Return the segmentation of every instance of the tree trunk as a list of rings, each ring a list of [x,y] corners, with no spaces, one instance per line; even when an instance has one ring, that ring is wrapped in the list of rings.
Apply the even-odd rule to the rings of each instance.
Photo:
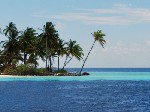
[[[47,40],[47,36],[46,39],[46,68],[47,70],[47,65],[48,53]]]
[[[95,40],[90,50],[87,55],[87,56],[84,61],[81,69],[79,73],[81,76],[81,73],[85,64],[86,61],[93,48],[96,41],[97,40]]]
[[[59,69],[59,62],[60,56],[58,54],[58,71]]]
[[[49,72],[52,72],[52,64],[51,55],[49,58],[49,64],[50,62],[49,68]]]
[[[62,69],[64,70],[64,68],[66,64],[67,60],[69,56],[66,56],[66,60],[65,61]]]
[[[24,50],[24,64],[26,64],[27,56],[27,52],[26,54]]]
[[[64,67],[71,61],[73,57],[72,57],[65,63]]]

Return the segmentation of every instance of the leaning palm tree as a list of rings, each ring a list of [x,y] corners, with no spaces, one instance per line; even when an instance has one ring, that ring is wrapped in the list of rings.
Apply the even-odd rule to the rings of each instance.
[[[91,48],[86,57],[84,61],[81,69],[79,73],[81,76],[81,73],[85,64],[85,62],[86,62],[88,57],[92,50],[95,44],[95,42],[99,42],[102,47],[104,48],[104,45],[106,42],[104,38],[105,34],[102,33],[102,30],[98,30],[97,32],[94,32],[94,34],[92,34],[94,38],[94,41]]]
[[[65,61],[62,69],[64,69],[64,68],[73,58],[74,57],[80,61],[80,59],[81,61],[83,54],[84,56],[83,51],[79,44],[76,44],[76,41],[72,41],[70,38],[70,40],[67,44],[67,46],[66,51],[67,49],[66,54],[66,60]]]

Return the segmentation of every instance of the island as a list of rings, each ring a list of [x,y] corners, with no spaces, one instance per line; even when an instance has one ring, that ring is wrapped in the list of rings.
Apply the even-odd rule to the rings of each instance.
[[[44,27],[42,28],[38,28],[38,32],[33,28],[29,27],[28,27],[23,31],[18,30],[16,26],[13,22],[10,22],[6,28],[2,30],[3,29],[0,29],[0,33],[8,39],[0,42],[1,46],[2,46],[0,50],[0,71],[1,75],[16,75],[23,76],[27,75],[40,76],[76,76],[89,75],[89,73],[85,72],[83,72],[83,68],[87,59],[93,48],[94,44],[98,41],[101,45],[103,48],[105,43],[106,42],[104,38],[105,34],[103,34],[101,30],[97,30],[99,31],[93,33],[92,35],[94,38],[94,42],[92,46],[85,59],[83,59],[84,53],[83,54],[83,49],[81,47],[76,41],[71,39],[67,42],[60,38],[58,32],[52,22],[46,22],[46,24],[42,26]],[[82,64],[81,70],[75,73],[71,73],[65,69],[65,68],[69,62],[70,63],[73,58],[75,58],[80,61],[83,61],[83,66]],[[45,62],[45,68],[38,68],[39,65],[38,60],[40,59]],[[65,60],[62,68],[60,68],[60,58],[63,58],[61,57],[65,58]],[[56,61],[58,66],[57,65],[57,69],[53,69],[53,65],[54,61]]]

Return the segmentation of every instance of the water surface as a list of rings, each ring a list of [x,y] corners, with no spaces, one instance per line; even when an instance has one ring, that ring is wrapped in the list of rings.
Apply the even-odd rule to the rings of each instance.
[[[132,81],[139,80],[146,80],[146,81],[150,80],[150,72],[88,72],[91,74],[88,76],[12,76],[2,77],[1,76],[0,81],[55,81],[53,80],[62,81],[84,81],[105,80],[134,80]]]
[[[42,76],[44,77],[36,76],[30,76],[18,77],[13,76],[7,77],[0,77],[0,111],[3,112],[150,112],[150,74],[149,69],[107,69],[85,69],[91,74],[88,76],[66,76],[62,77],[54,76]],[[70,68],[71,72],[75,72],[75,70]]]
[[[62,81],[8,81],[10,82],[2,81],[0,83],[0,108],[1,112],[92,112],[145,112],[149,112],[150,110],[150,81],[108,81],[104,80],[106,81],[66,81],[68,82]]]

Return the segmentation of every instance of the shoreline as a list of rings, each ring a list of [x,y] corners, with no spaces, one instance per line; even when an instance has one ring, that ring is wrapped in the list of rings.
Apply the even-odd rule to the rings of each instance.
[[[85,72],[81,73],[82,74],[78,73],[55,73],[43,74],[39,74],[35,75],[37,74],[33,75],[29,74],[25,75],[21,75],[17,74],[19,75],[15,74],[8,74],[2,73],[1,72],[0,77],[17,77],[17,76],[21,77],[24,76],[22,77],[31,76],[84,76],[91,75],[89,73]]]

